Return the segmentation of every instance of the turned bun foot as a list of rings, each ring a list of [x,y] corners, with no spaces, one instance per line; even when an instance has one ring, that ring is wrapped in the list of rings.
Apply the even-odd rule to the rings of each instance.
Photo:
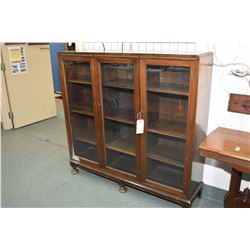
[[[202,198],[202,189],[198,192],[197,196],[198,198]]]
[[[125,185],[120,185],[119,187],[119,191],[120,193],[124,193],[127,192],[127,187],[123,186]]]
[[[71,171],[72,174],[75,175],[79,173],[79,170],[76,168],[72,168]]]

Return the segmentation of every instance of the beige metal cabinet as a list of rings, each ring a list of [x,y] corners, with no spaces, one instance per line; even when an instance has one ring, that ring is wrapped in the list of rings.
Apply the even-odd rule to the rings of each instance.
[[[52,76],[49,45],[47,44],[34,45],[22,44],[17,44],[15,45],[2,45],[2,60],[4,64],[2,90],[3,88],[2,97],[2,114],[3,124],[7,125],[2,127],[9,128],[9,124],[6,119],[12,119],[13,128],[18,128],[32,123],[56,116],[56,109],[54,96],[53,81]],[[18,73],[13,72],[13,57],[10,56],[10,49],[23,47],[25,64],[26,71]]]

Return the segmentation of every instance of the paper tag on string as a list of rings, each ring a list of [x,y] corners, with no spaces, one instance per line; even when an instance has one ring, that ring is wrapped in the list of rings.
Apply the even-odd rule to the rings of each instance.
[[[136,134],[143,134],[144,132],[144,120],[142,119],[138,119],[136,122]]]

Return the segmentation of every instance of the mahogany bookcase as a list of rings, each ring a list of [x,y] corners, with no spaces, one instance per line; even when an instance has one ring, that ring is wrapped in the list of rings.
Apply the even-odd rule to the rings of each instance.
[[[117,182],[120,186],[120,192],[126,192],[126,185],[176,203],[184,207],[190,207],[196,196],[200,194],[202,187],[202,167],[200,166],[205,160],[199,156],[198,146],[206,134],[210,93],[211,78],[213,55],[209,52],[198,54],[139,54],[117,53],[96,53],[64,52],[59,54],[60,73],[69,149],[70,159],[73,174],[77,174],[80,168]],[[136,134],[136,119],[144,119],[144,133]]]

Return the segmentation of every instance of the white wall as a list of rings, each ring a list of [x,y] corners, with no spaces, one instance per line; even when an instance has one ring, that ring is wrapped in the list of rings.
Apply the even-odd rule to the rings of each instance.
[[[227,111],[229,97],[229,93],[247,94],[250,95],[250,91],[249,84],[245,78],[239,78],[229,74],[231,69],[232,69],[238,66],[231,66],[223,67],[213,66],[212,88],[211,89],[210,105],[208,127],[208,133],[209,133],[219,126],[234,129],[250,132],[250,117],[249,115],[230,112]],[[209,50],[215,53],[214,63],[220,64],[239,63],[247,64],[250,68],[250,44],[242,43],[223,43],[209,44],[201,43],[197,46],[202,50]],[[229,189],[230,173],[223,168],[212,166],[209,160],[210,164],[205,164],[203,178],[204,183],[210,185],[223,189]],[[241,188],[250,187],[249,177],[248,181],[244,180],[242,182]]]

